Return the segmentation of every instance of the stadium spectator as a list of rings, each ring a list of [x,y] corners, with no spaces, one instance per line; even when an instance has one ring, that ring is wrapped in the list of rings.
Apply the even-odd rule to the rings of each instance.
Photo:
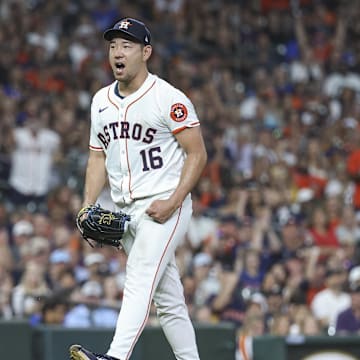
[[[360,286],[356,286],[350,287],[351,301],[350,307],[344,310],[338,314],[336,321],[336,334],[340,335],[353,334],[359,333],[360,329]]]
[[[253,341],[254,337],[261,336],[265,334],[264,316],[264,312],[266,311],[266,301],[263,296],[259,293],[254,293],[250,298],[248,302],[244,319],[242,327],[238,330],[237,339],[236,360],[253,359]]]
[[[32,105],[25,117],[24,126],[16,128],[13,133],[14,145],[12,152],[12,156],[11,171],[9,181],[11,187],[10,202],[16,206],[20,206],[29,207],[30,212],[39,209],[43,209],[46,203],[46,196],[52,187],[53,168],[60,146],[60,139],[58,134],[48,127],[48,126],[41,117],[42,113]],[[35,99],[30,100],[35,103]],[[39,108],[43,107],[39,104]]]
[[[287,337],[290,333],[290,325],[291,327],[290,318],[285,314],[283,314],[279,313],[274,316],[271,321],[270,326],[270,334],[277,336],[282,336]]]
[[[359,142],[360,132],[355,129],[351,134],[349,139],[349,143],[348,145],[350,149],[346,161],[348,174],[350,175],[354,185],[354,188],[352,196],[352,201],[356,211],[360,210],[360,180],[359,176],[360,164],[360,153]]]
[[[324,208],[321,206],[314,207],[309,225],[309,232],[311,236],[313,244],[320,249],[320,261],[326,261],[329,256],[335,251],[339,248],[339,243],[335,232],[333,227],[331,227],[330,223]]]
[[[324,335],[320,322],[316,319],[314,315],[310,314],[307,314],[302,320],[301,324],[300,333],[305,336],[319,336]]]
[[[320,321],[323,329],[329,332],[329,335],[334,334],[334,328],[338,314],[347,308],[350,304],[350,295],[343,290],[346,280],[346,271],[342,268],[338,268],[334,269],[330,268],[326,271],[325,288],[316,294],[313,299],[311,305],[311,309],[316,318]]]
[[[40,300],[50,294],[51,290],[46,282],[44,270],[41,266],[32,261],[27,264],[20,281],[12,290],[12,308],[16,317],[29,317],[40,312],[41,304]]]
[[[43,304],[41,308],[41,312],[39,318],[36,320],[40,323],[46,325],[63,325],[64,320],[68,305],[67,305],[66,301],[59,297],[59,298],[54,296],[47,299],[45,299]]]
[[[115,276],[111,275],[105,277],[103,283],[104,297],[101,303],[103,306],[107,306],[111,308],[116,309],[120,308],[121,304],[121,289]]]
[[[254,292],[260,290],[264,275],[264,270],[261,266],[261,261],[260,252],[255,249],[250,248],[243,252],[243,266],[241,271],[239,280],[240,282],[240,286],[244,289]]]
[[[106,305],[102,304],[103,287],[100,283],[94,280],[87,280],[82,286],[78,294],[73,296],[74,306],[65,314],[64,323],[64,327],[115,327],[118,315],[118,309],[114,309]]]

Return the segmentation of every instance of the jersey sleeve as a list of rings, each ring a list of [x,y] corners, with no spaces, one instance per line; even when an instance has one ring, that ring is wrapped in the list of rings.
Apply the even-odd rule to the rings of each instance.
[[[102,144],[97,135],[98,133],[96,129],[96,125],[99,123],[98,114],[98,106],[96,106],[96,98],[94,97],[91,104],[91,121],[90,134],[89,149],[96,151],[103,151],[103,147]]]
[[[200,124],[199,120],[194,107],[191,101],[184,93],[177,89],[171,88],[167,96],[167,100],[163,102],[163,106],[162,111],[164,120],[171,131],[174,134],[181,132],[183,129],[191,127],[199,126]]]

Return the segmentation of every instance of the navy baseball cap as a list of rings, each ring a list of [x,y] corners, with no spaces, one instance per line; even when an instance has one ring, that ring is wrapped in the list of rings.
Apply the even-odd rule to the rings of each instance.
[[[113,27],[105,31],[103,35],[104,39],[110,41],[115,37],[118,37],[122,35],[126,35],[133,41],[141,43],[145,45],[151,45],[151,36],[150,32],[143,22],[135,19],[129,18],[124,18],[115,23]]]

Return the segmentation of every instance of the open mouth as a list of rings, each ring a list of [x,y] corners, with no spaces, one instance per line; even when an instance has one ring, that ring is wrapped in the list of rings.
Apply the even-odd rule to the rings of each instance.
[[[125,65],[123,64],[124,63],[119,62],[115,63],[115,65],[116,69],[120,71],[124,69],[125,67]]]

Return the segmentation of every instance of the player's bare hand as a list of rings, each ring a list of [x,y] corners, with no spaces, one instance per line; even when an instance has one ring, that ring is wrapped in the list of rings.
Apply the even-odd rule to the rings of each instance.
[[[166,222],[172,215],[175,211],[176,207],[173,202],[169,199],[165,200],[154,200],[146,211],[146,215],[147,214],[157,222],[161,223],[162,224]]]

